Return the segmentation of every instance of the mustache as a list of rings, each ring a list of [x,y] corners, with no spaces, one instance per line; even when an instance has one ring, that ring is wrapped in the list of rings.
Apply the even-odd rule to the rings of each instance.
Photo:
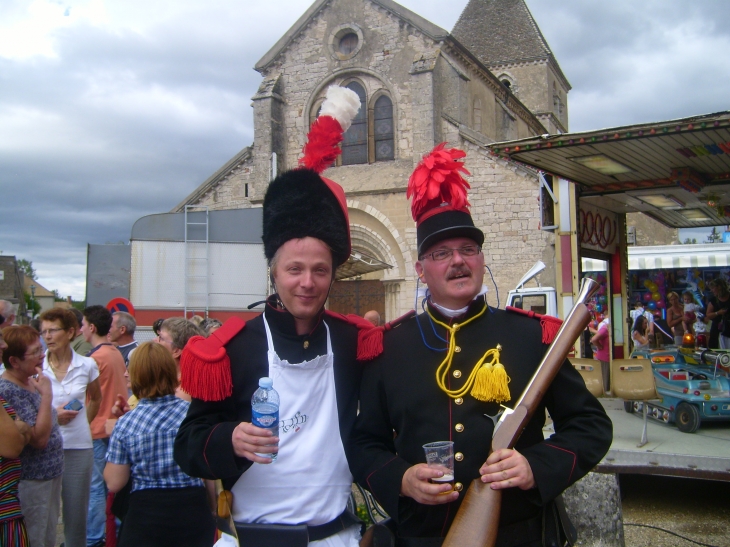
[[[472,275],[470,268],[463,266],[457,266],[459,267],[454,267],[449,270],[446,277],[448,281],[449,280],[458,277],[466,276],[469,277]]]

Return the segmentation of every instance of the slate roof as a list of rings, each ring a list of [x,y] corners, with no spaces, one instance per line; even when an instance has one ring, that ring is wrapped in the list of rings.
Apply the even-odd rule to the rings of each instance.
[[[537,25],[524,0],[470,0],[453,29],[451,34],[461,43],[476,55],[485,65],[490,66],[512,62],[552,57],[552,51]]]

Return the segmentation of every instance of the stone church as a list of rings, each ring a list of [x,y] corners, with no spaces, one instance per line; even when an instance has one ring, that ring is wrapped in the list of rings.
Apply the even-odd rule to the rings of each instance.
[[[187,204],[217,209],[260,207],[269,181],[279,172],[296,167],[310,125],[316,116],[329,84],[345,85],[359,94],[363,106],[345,137],[341,159],[324,174],[342,185],[347,194],[353,244],[353,260],[367,267],[351,270],[362,274],[336,283],[329,302],[333,310],[361,314],[374,307],[388,321],[413,308],[416,289],[416,232],[406,194],[408,179],[420,158],[442,141],[467,151],[466,166],[471,173],[470,203],[475,224],[485,232],[484,255],[496,283],[502,308],[508,291],[538,259],[549,265],[541,280],[542,285],[554,285],[554,236],[551,232],[541,230],[538,200],[541,188],[538,173],[494,157],[486,146],[491,143],[568,130],[567,94],[571,88],[524,0],[470,0],[450,33],[391,0],[317,0],[255,65],[263,79],[254,97],[254,142],[224,165],[172,211],[182,211]],[[497,305],[497,295],[491,280],[487,279],[489,304]]]

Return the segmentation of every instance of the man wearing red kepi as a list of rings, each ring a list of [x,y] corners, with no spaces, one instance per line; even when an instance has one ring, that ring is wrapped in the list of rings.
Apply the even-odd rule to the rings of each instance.
[[[323,309],[338,267],[350,257],[349,223],[344,192],[340,186],[318,174],[336,159],[342,135],[360,106],[355,92],[333,85],[310,132],[300,168],[283,173],[270,183],[263,204],[263,243],[276,293],[267,299],[264,314],[244,324],[231,319],[208,338],[193,337],[181,357],[182,388],[193,396],[189,411],[177,434],[174,459],[187,474],[208,479],[220,479],[233,496],[232,513],[241,547],[260,545],[355,547],[359,544],[361,523],[346,510],[352,479],[343,449],[356,417],[361,365],[357,363],[358,328],[342,316],[331,314]],[[271,377],[280,398],[278,437],[252,424],[251,399],[261,377]],[[353,319],[365,332],[376,329],[362,318]],[[277,452],[275,463],[268,454]]]
[[[471,481],[479,478],[496,489],[504,489],[497,546],[519,546],[564,545],[558,530],[543,529],[543,510],[556,511],[552,502],[562,491],[590,471],[609,449],[613,428],[600,403],[588,392],[581,377],[566,360],[513,450],[503,449],[489,454],[496,416],[502,404],[512,408],[539,365],[561,322],[555,318],[534,319],[520,313],[493,308],[486,303],[485,260],[481,247],[485,236],[473,223],[468,207],[463,151],[445,148],[442,143],[420,163],[410,179],[407,195],[412,198],[412,213],[417,225],[418,262],[414,265],[420,280],[429,287],[423,314],[410,318],[385,334],[383,354],[363,369],[360,411],[348,449],[348,459],[356,480],[371,492],[389,514],[396,546],[441,546]],[[454,442],[454,485],[438,481],[444,471],[427,467],[423,445],[437,440]],[[555,424],[555,434],[544,440],[545,407]]]

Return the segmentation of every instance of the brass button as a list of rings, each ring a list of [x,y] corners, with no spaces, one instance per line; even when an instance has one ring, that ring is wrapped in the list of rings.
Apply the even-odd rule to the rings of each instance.
[[[459,452],[457,452],[454,457],[456,461],[460,462],[462,461],[464,457],[463,453]]]
[[[464,427],[463,424],[459,423],[458,422],[455,426],[455,430],[458,432],[462,432],[464,431]]]
[[[453,372],[453,376],[456,378],[460,378],[462,373],[461,372],[460,370],[454,370]]]
[[[454,400],[454,401],[456,405],[462,405],[464,401],[462,397],[459,397]]]
[[[461,350],[462,349],[458,346],[455,346],[454,352],[459,353]]]
[[[303,345],[304,349],[308,349],[309,345],[309,341],[307,340],[305,340]]]
[[[460,327],[460,325],[458,324],[454,324],[453,326],[453,330],[455,331],[459,331]]]
[[[458,492],[461,492],[463,489],[463,484],[459,482],[456,482],[454,485],[454,490]]]

